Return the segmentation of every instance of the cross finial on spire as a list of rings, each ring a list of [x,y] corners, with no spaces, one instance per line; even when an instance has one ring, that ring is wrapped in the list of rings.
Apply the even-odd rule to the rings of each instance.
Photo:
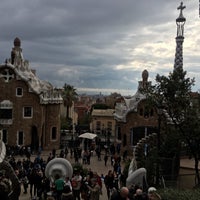
[[[183,9],[187,8],[185,7],[187,6],[183,6],[183,2],[181,2],[179,7],[176,9],[180,10],[180,16],[182,16],[182,13]]]
[[[186,20],[183,15],[182,12],[184,8],[185,10],[186,6],[183,6],[183,2],[181,2],[179,8],[178,6],[177,10],[180,10],[180,14],[178,18],[176,19],[177,29],[177,34],[176,41],[177,45],[176,48],[175,61],[174,66],[175,70],[176,68],[180,68],[181,67],[182,69],[183,63],[182,46],[184,39],[184,25]]]

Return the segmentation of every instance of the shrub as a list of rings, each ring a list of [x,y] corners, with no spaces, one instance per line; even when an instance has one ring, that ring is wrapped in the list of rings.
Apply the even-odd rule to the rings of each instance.
[[[168,188],[160,190],[158,192],[162,198],[162,200],[195,200],[199,199],[200,195],[200,189],[182,190],[175,189],[171,188]]]
[[[88,172],[88,169],[87,168],[83,168],[83,167],[80,163],[76,163],[72,165],[73,169],[73,171],[79,171],[82,176],[86,176]]]

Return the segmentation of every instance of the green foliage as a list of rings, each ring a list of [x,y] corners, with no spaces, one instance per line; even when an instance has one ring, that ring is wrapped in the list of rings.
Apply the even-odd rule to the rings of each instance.
[[[191,88],[194,84],[194,79],[186,78],[186,72],[185,70],[184,72],[182,68],[178,68],[173,71],[173,73],[170,73],[168,77],[157,75],[156,78],[156,85],[151,88],[151,92],[150,95],[154,98],[154,102],[157,107],[161,106],[167,108],[168,113],[173,121],[174,123],[178,124],[184,120],[183,114],[190,105],[191,99],[190,95],[191,93]]]
[[[67,119],[63,117],[61,117],[61,130],[69,130],[72,125],[72,119],[70,118]]]
[[[65,83],[63,89],[64,89],[62,95],[64,103],[64,106],[68,107],[67,108],[67,110],[66,117],[69,118],[69,109],[72,105],[74,100],[75,101],[77,99],[78,95],[76,92],[76,89],[72,86]]]
[[[71,166],[73,167],[73,171],[76,171],[81,172],[79,173],[83,176],[86,176],[88,172],[88,169],[87,168],[83,168],[83,166],[79,163],[75,163]]]
[[[180,164],[180,138],[178,134],[176,134],[176,129],[175,131],[173,127],[168,127],[165,133],[165,134],[162,135],[162,143],[160,151],[160,154],[162,158],[161,161],[162,175],[164,176],[165,180],[173,180],[177,178],[179,172]]]
[[[195,200],[199,199],[200,193],[200,189],[184,190],[180,190],[169,188],[165,188],[167,189],[159,190],[158,192],[160,195],[162,199],[163,200]]]
[[[92,107],[92,109],[109,109],[110,107],[108,105],[104,104],[93,104]]]
[[[89,125],[91,121],[91,115],[89,113],[85,113],[83,117],[80,119],[79,120],[79,125]]]
[[[180,136],[178,135],[176,130],[172,127],[167,127],[165,131],[164,133],[163,131],[162,138],[162,143],[161,147],[160,152],[161,155],[165,155],[165,157],[170,158],[175,157],[173,156],[177,153],[177,149],[179,149],[180,141]]]
[[[155,179],[156,173],[155,175],[156,169],[156,163],[158,162],[158,158],[156,149],[154,149],[156,148],[152,149],[149,153],[147,157],[140,162],[140,166],[138,166],[138,168],[142,167],[146,168],[147,172],[148,172],[147,175],[147,181],[149,185],[154,185],[155,183]]]
[[[70,105],[71,105],[72,101],[76,100],[78,95],[76,92],[76,89],[72,86],[65,83],[63,87],[64,91],[63,89],[63,97],[64,101]]]
[[[193,102],[193,96],[191,96],[191,89],[194,84],[194,79],[186,78],[186,72],[181,68],[177,68],[167,76],[156,75],[156,85],[148,87],[143,91],[145,93],[150,104],[155,106],[159,111],[161,109],[166,112],[164,116],[165,118],[167,113],[168,117],[165,119],[167,123],[166,130],[169,127],[168,122],[170,122],[174,127],[176,131],[173,132],[176,138],[177,139],[173,140],[174,138],[167,132],[163,138],[165,150],[164,147],[161,152],[162,154],[170,157],[170,155],[178,159],[178,155],[180,148],[180,143],[184,141],[186,145],[189,149],[193,158],[194,156],[195,162],[195,168],[197,179],[198,184],[200,184],[200,178],[198,168],[199,157],[200,147],[200,124],[199,115],[200,117],[199,109],[200,105],[197,100],[195,105]]]

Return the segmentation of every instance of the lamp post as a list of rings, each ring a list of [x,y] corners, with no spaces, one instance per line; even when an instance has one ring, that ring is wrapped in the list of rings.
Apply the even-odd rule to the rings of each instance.
[[[104,124],[102,124],[101,133],[103,138],[104,135],[105,137],[104,132]]]
[[[157,112],[158,116],[158,124],[157,139],[157,156],[156,171],[156,185],[159,185],[160,171],[160,144],[161,146],[160,142],[161,144],[160,139],[161,127],[161,123],[162,109],[162,108],[158,108]]]
[[[104,143],[104,147],[105,145],[107,148],[108,144],[107,140],[108,138],[107,134],[107,130],[104,126],[104,123],[102,126],[102,136],[104,136],[104,141],[105,139]]]

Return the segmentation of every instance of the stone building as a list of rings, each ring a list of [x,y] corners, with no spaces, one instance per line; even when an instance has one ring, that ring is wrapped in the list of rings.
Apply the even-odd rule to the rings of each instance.
[[[133,149],[139,140],[150,134],[156,133],[158,137],[159,125],[159,115],[161,110],[163,116],[168,124],[172,123],[171,119],[168,114],[166,110],[162,109],[152,108],[147,107],[146,98],[144,94],[139,91],[152,83],[148,81],[148,71],[144,70],[142,73],[142,81],[139,81],[138,89],[135,95],[129,99],[125,98],[123,103],[118,103],[116,104],[114,116],[116,120],[116,136],[118,140],[121,140],[122,148],[128,148],[128,150],[133,150]],[[179,68],[183,68],[183,53],[184,31],[184,25],[186,20],[182,12],[185,7],[181,1],[181,5],[177,8],[180,12],[179,16],[176,20],[177,29],[176,42],[176,48],[174,64],[174,70]],[[158,144],[159,139],[157,139]]]
[[[116,104],[115,110],[114,117],[116,121],[116,139],[121,142],[121,146],[122,150],[125,149],[129,150],[131,152],[139,140],[148,135],[152,133],[157,132],[158,122],[158,118],[157,111],[154,107],[150,108],[147,106],[146,99],[145,95],[140,91],[152,83],[148,81],[148,72],[149,71],[145,70],[142,73],[142,81],[139,81],[138,89],[136,93],[130,98],[125,98],[124,96],[124,101]]]
[[[1,93],[0,98],[0,119],[1,139],[8,145],[13,146],[17,145],[22,146],[31,146],[31,148],[36,150],[40,147],[46,149],[58,148],[60,144],[60,106],[63,102],[60,90],[55,88],[48,82],[40,80],[36,75],[34,70],[31,69],[28,61],[23,58],[20,39],[16,38],[14,41],[14,46],[11,52],[11,58],[7,59],[4,64],[0,64],[0,89]]]
[[[115,136],[115,130],[116,122],[113,116],[114,110],[115,109],[93,109],[91,116],[92,118],[90,126],[90,130],[94,133],[97,134],[98,137],[102,139],[102,141],[109,142],[111,142]]]

